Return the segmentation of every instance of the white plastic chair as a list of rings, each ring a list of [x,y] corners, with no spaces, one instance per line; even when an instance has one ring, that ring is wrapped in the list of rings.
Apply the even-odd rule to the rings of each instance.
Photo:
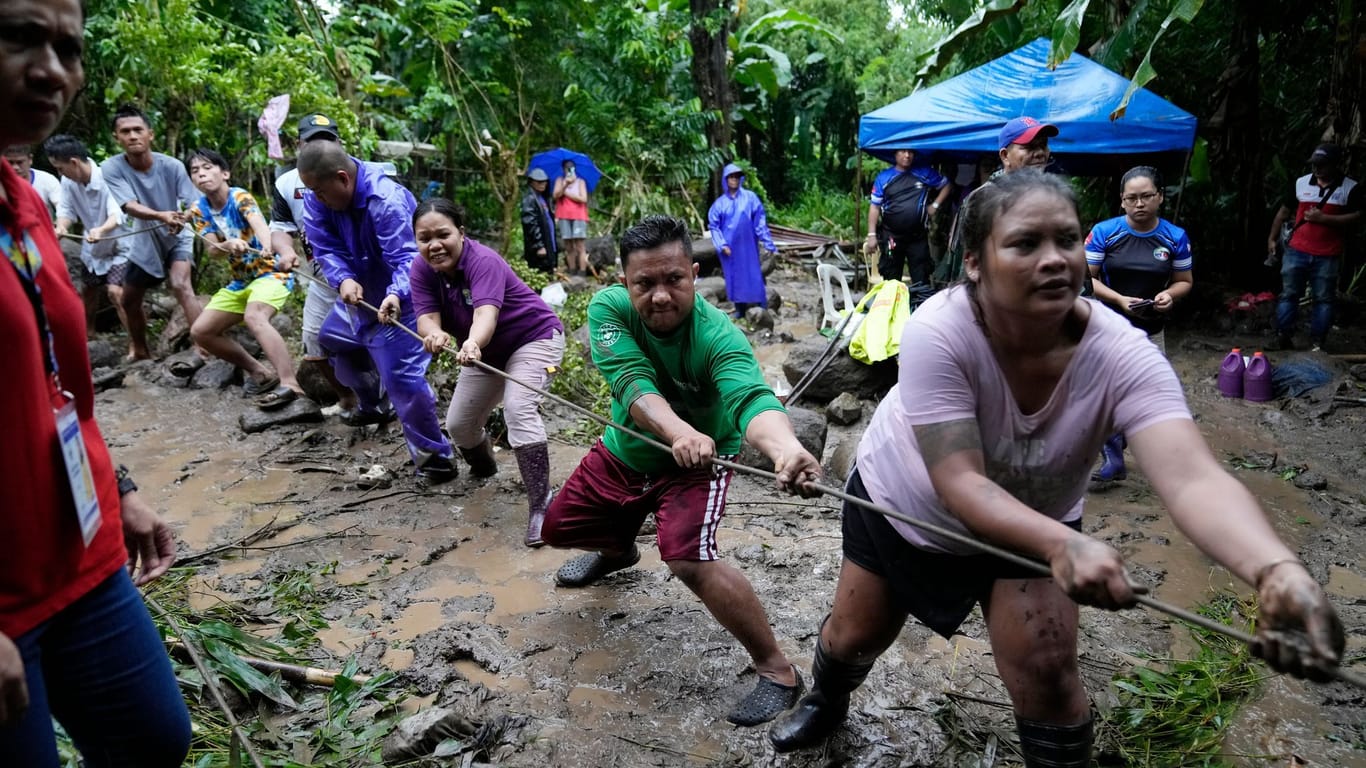
[[[844,320],[844,313],[853,311],[855,306],[845,274],[840,268],[832,264],[818,263],[815,270],[822,289],[823,315],[818,329],[838,327]],[[843,312],[836,306],[834,294],[834,283],[837,279],[839,284],[843,303]],[[845,335],[850,334],[850,328],[846,327]]]

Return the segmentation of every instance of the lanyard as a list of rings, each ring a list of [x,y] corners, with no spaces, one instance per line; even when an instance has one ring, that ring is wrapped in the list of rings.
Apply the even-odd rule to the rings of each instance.
[[[59,392],[61,388],[58,376],[58,366],[52,334],[37,278],[43,262],[41,252],[26,229],[22,242],[16,242],[8,230],[0,226],[0,247],[18,275],[35,315],[40,342],[45,347],[45,371]]]

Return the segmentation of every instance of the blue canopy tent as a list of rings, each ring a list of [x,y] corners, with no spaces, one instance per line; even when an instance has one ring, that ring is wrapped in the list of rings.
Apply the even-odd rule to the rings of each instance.
[[[892,163],[896,149],[916,149],[917,157],[973,161],[982,154],[996,154],[998,129],[1011,118],[1027,115],[1058,126],[1060,134],[1049,141],[1058,169],[1078,176],[1117,173],[1138,164],[1178,166],[1195,142],[1197,118],[1145,89],[1137,90],[1121,119],[1109,119],[1128,86],[1130,80],[1075,52],[1053,71],[1046,66],[1052,42],[1041,37],[1014,52],[864,115],[860,120],[859,145],[863,151]]]

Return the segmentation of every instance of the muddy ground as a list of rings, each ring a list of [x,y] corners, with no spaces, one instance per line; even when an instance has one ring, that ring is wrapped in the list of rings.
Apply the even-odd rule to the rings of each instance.
[[[650,536],[642,537],[641,565],[584,590],[556,589],[552,574],[572,553],[521,546],[526,510],[512,452],[499,452],[499,476],[488,481],[460,480],[426,492],[407,476],[405,451],[396,430],[352,430],[334,420],[244,435],[236,420],[250,405],[238,392],[171,389],[156,363],[130,368],[124,386],[98,395],[98,414],[117,460],[131,466],[144,492],[171,520],[186,554],[238,541],[270,523],[280,531],[266,540],[197,561],[190,599],[196,607],[243,599],[286,574],[314,571],[328,587],[319,663],[334,666],[357,654],[365,671],[397,670],[413,696],[405,706],[447,705],[486,719],[502,713],[526,717],[496,761],[507,766],[842,765],[979,765],[957,745],[944,710],[979,733],[1001,732],[995,765],[1017,764],[1008,742],[1014,730],[992,662],[979,615],[950,643],[911,623],[856,696],[848,727],[823,750],[776,757],[763,729],[734,729],[723,717],[756,680],[744,653],[661,563]],[[1363,449],[1366,409],[1341,407],[1327,414],[1308,400],[1256,404],[1220,399],[1213,376],[1233,337],[1203,335],[1200,329],[1169,331],[1168,346],[1204,435],[1264,504],[1275,523],[1333,595],[1349,630],[1349,655],[1362,659],[1366,608],[1361,529],[1366,520]],[[832,500],[793,500],[743,476],[735,481],[720,540],[721,552],[748,575],[764,603],[783,649],[807,672],[817,625],[829,606],[839,563],[839,513]],[[1241,712],[1226,742],[1231,764],[1366,766],[1366,691],[1305,684],[1271,675],[1258,698]],[[1190,608],[1221,590],[1248,591],[1196,552],[1171,525],[1146,482],[1132,472],[1129,480],[1089,499],[1084,529],[1118,546],[1160,599]],[[1083,608],[1082,661],[1094,698],[1102,709],[1113,702],[1108,679],[1140,657],[1189,654],[1189,635],[1160,616],[1135,610],[1116,615]],[[808,274],[787,264],[772,279],[785,298],[777,329],[800,335],[813,332],[819,301]],[[553,480],[561,483],[587,448],[556,437],[552,442]],[[361,492],[346,480],[375,463],[399,475],[391,488]],[[787,344],[757,338],[768,378],[777,378]],[[1284,478],[1286,467],[1303,467],[1327,483],[1323,490],[1305,490]],[[573,426],[578,419],[551,405],[548,420],[554,430]],[[862,430],[832,427],[826,455]],[[246,626],[269,636],[279,626]]]

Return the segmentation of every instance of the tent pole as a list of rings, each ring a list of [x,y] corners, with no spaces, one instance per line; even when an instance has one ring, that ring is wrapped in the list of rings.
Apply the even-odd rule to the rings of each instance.
[[[1173,221],[1180,221],[1180,215],[1189,168],[1193,152],[1194,144],[1187,152],[1183,165],[1180,185],[1178,190],[1177,201],[1174,212]]]

